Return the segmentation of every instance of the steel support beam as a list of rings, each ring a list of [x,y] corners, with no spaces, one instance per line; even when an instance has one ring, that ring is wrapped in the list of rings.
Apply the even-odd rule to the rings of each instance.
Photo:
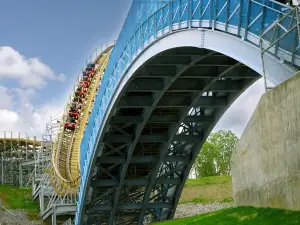
[[[147,186],[144,197],[143,202],[144,206],[141,210],[141,213],[139,217],[139,221],[138,224],[143,224],[143,222],[146,212],[147,208],[146,206],[150,199],[151,194],[155,184],[155,180],[164,158],[166,154],[167,150],[174,139],[175,139],[177,131],[184,120],[184,118],[188,115],[189,109],[195,105],[199,102],[202,102],[202,104],[212,105],[211,98],[209,97],[204,97],[202,96],[204,92],[208,90],[213,83],[215,81],[219,80],[219,79],[230,71],[235,69],[236,67],[240,65],[240,63],[237,63],[231,67],[218,75],[218,76],[193,98],[189,103],[190,104],[188,108],[181,111],[181,117],[177,124],[173,126],[173,127],[170,131],[170,136],[169,136],[167,141],[161,146],[160,150],[159,159],[154,167],[151,172],[150,179],[151,179],[151,183]],[[204,140],[205,137],[201,133],[200,136],[196,139],[194,139],[194,143],[198,143]],[[227,106],[227,100],[226,98],[222,98],[222,103],[224,107]],[[212,98],[214,99],[214,103],[216,103],[217,98]],[[207,100],[208,98],[210,102],[207,102],[206,98]],[[179,165],[182,166],[184,165]]]
[[[150,106],[143,112],[143,122],[137,126],[135,133],[135,139],[129,146],[127,150],[127,161],[123,164],[120,175],[120,183],[116,190],[113,202],[113,206],[111,210],[111,216],[108,224],[114,224],[115,222],[117,209],[119,204],[119,200],[121,192],[129,164],[135,147],[139,140],[139,136],[141,135],[143,130],[155,107],[163,96],[165,92],[179,76],[189,69],[193,65],[207,58],[216,53],[211,51],[207,51],[206,54],[200,57],[196,57],[194,61],[187,66],[181,67],[175,67],[175,75],[169,79],[165,85],[164,89],[160,92],[155,93],[153,99],[151,96],[150,102],[148,96],[144,96],[145,98],[140,101],[136,101],[139,105],[143,105],[145,99],[147,105]],[[131,101],[127,102],[121,99],[119,103],[121,106],[126,107],[127,103],[132,103]]]
[[[95,206],[89,207],[87,209],[87,213],[95,211],[110,211],[113,209],[113,205],[111,204],[100,204]],[[118,205],[118,209],[121,210],[129,210],[140,209],[144,206],[143,205],[142,203],[123,203]],[[160,208],[172,208],[172,204],[170,203],[148,203],[147,206],[147,208],[155,209]]]
[[[143,120],[142,116],[113,116],[111,120],[111,123],[141,123]],[[155,115],[150,117],[148,123],[172,123],[177,122],[179,118],[178,116],[162,115]],[[199,116],[188,116],[184,119],[184,123],[201,123],[199,124],[206,123],[210,123],[214,121],[214,117],[213,116],[201,115]]]
[[[121,99],[119,106],[119,108],[147,108],[152,107],[153,97],[151,96],[126,96]],[[173,95],[175,96],[168,95],[164,95],[161,99],[157,105],[157,107],[163,108],[176,107],[188,107],[193,98],[192,95],[183,96],[181,95]],[[226,98],[222,97],[210,96],[203,96],[197,101],[193,103],[192,107],[224,107],[226,104]]]
[[[101,156],[97,159],[97,163],[105,164],[109,163],[115,163],[117,164],[124,163],[126,160],[125,156]],[[148,156],[133,156],[131,159],[130,163],[153,163],[157,161],[158,160],[158,156],[152,156],[146,155]],[[188,162],[189,158],[188,157],[179,155],[180,156],[168,156],[163,160],[170,162]]]
[[[158,143],[167,142],[168,140],[168,135],[152,135],[148,134],[150,135],[141,135],[138,141],[138,142],[143,143],[153,143],[151,142]],[[134,138],[135,137],[120,135],[109,135],[104,138],[104,142],[109,143],[122,143],[126,142],[131,143]],[[199,137],[196,135],[177,135],[174,137],[174,141],[193,141],[198,139]]]
[[[92,188],[99,187],[114,187],[119,185],[119,182],[115,181],[117,180],[109,179],[101,179],[97,180],[93,180],[91,183]],[[150,183],[149,179],[142,178],[140,179],[128,179],[124,180],[124,186],[138,186],[147,185]],[[156,184],[174,184],[176,185],[181,183],[181,179],[179,178],[164,178],[162,179],[158,179],[156,180]]]

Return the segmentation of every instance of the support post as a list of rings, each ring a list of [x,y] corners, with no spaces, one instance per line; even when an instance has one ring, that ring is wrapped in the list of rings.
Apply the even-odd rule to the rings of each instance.
[[[1,154],[1,178],[2,186],[4,183],[4,166],[3,163],[4,165],[3,151]]]
[[[262,69],[264,82],[265,92],[267,92],[267,83],[265,71],[264,59],[263,57],[264,53],[263,51],[262,40],[260,40],[261,57],[262,63]]]
[[[53,208],[52,219],[52,225],[56,225],[57,224],[56,221],[56,208],[54,205],[53,207],[52,210]]]
[[[22,164],[20,161],[19,166],[19,187],[22,188],[23,188],[23,171]]]

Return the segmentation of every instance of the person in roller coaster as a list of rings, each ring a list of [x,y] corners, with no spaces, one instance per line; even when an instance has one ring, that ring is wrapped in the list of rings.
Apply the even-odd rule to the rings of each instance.
[[[73,118],[75,118],[75,120],[78,120],[79,116],[79,112],[69,111],[69,116]]]
[[[89,63],[86,68],[86,71],[88,75],[92,77],[94,75],[95,69],[95,64],[91,63]]]
[[[67,120],[65,124],[65,128],[69,130],[75,130],[78,118],[79,118],[79,114],[81,109],[81,102],[80,104],[79,99],[76,99],[76,102],[73,101],[70,107]],[[75,101],[75,98],[74,99]]]
[[[69,115],[69,116],[64,126],[66,128],[64,129],[71,130],[75,130],[76,128],[76,118],[72,116]]]
[[[76,102],[72,102],[72,103],[70,107],[70,112],[74,112],[79,113],[81,109],[81,105],[82,107],[81,103]]]
[[[74,103],[78,103],[82,104],[83,103],[82,98],[75,96],[73,100]]]
[[[85,88],[81,85],[79,85],[75,92],[75,95],[76,97],[85,98],[85,95],[87,91],[87,88]]]
[[[91,80],[92,79],[87,76],[83,76],[82,80],[79,82],[81,83],[83,87],[88,88],[90,84]]]
[[[83,71],[83,76],[75,92],[75,97],[72,102],[70,108],[68,115],[68,118],[65,124],[65,128],[69,130],[75,130],[76,128],[77,120],[78,120],[81,109],[82,103],[86,93],[91,81],[91,77],[92,77],[95,71],[95,64],[91,63],[87,65],[86,71]]]

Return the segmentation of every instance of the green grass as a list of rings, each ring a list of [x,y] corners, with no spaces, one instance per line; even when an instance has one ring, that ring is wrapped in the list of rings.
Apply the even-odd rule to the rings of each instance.
[[[164,222],[159,223],[155,223],[155,225],[218,225],[296,225],[300,225],[300,212],[292,211],[277,209],[264,208],[244,207],[238,207],[236,208],[232,208],[221,210],[216,212],[189,217],[182,219],[172,220]]]
[[[183,192],[179,202],[180,204],[187,203],[201,203],[206,204],[216,202],[233,202],[232,195],[232,189],[231,176],[216,176],[214,177],[206,177],[197,179],[193,179],[187,180],[186,184],[185,184]]]
[[[27,211],[28,213],[28,218],[32,220],[38,220],[39,218],[39,210],[38,212],[39,207],[38,203],[34,202],[32,199],[32,192],[31,188],[19,188],[10,186],[2,185],[4,186],[0,186],[0,193],[1,203],[5,208],[10,209],[23,209]]]

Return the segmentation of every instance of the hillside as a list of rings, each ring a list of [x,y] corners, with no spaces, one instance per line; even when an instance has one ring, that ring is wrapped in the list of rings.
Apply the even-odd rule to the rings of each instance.
[[[218,202],[232,202],[232,189],[231,176],[221,176],[219,177],[206,177],[198,179],[191,179],[186,181],[182,195],[180,199],[179,204],[188,203],[200,203],[204,204]]]

